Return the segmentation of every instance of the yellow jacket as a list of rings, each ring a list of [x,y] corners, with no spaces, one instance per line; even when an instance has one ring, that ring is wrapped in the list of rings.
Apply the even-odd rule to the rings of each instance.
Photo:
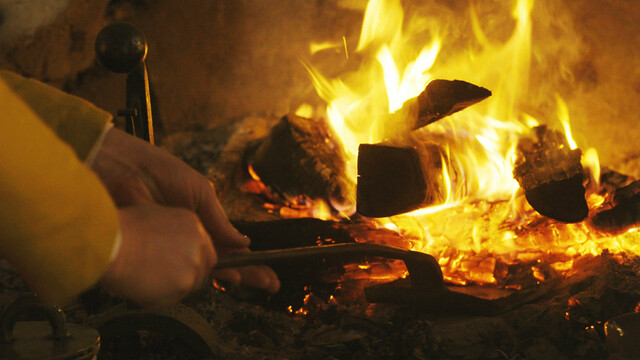
[[[0,256],[12,263],[30,286],[45,302],[56,303],[75,295],[95,283],[107,268],[118,231],[118,220],[116,208],[107,191],[96,176],[83,162],[87,160],[111,118],[109,114],[87,102],[39,82],[21,77],[12,73],[0,71]]]

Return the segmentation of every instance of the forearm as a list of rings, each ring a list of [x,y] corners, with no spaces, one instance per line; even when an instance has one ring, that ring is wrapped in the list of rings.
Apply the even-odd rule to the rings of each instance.
[[[46,301],[57,302],[74,295],[97,282],[108,265],[118,230],[118,216],[113,202],[95,174],[84,165],[72,148],[60,140],[50,127],[46,126],[26,102],[17,97],[9,86],[0,80],[0,256],[7,258],[18,270],[30,286]],[[92,145],[79,147],[87,156]]]
[[[66,93],[33,79],[29,79],[10,72],[0,70],[0,81],[5,83],[13,95],[17,98],[42,120],[60,139],[72,147],[78,157],[85,162],[91,155],[95,155],[101,138],[108,127],[112,118],[111,114],[97,107],[83,99]]]

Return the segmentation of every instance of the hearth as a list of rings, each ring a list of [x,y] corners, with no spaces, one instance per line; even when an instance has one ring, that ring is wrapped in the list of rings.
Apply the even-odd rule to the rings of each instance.
[[[262,257],[220,260],[270,263],[284,282],[282,291],[274,296],[226,284],[206,284],[174,311],[150,313],[133,309],[95,288],[66,309],[73,319],[100,327],[109,324],[102,359],[130,357],[166,358],[299,359],[494,359],[613,358],[626,350],[605,334],[606,322],[622,314],[637,312],[640,301],[638,246],[640,164],[633,140],[640,81],[628,48],[637,33],[624,40],[615,37],[615,30],[634,25],[639,11],[632,1],[604,0],[596,4],[558,4],[542,0],[476,4],[442,1],[252,1],[104,1],[100,2],[106,18],[99,21],[127,20],[137,23],[149,38],[149,75],[157,101],[158,143],[209,177],[234,225],[253,240],[252,249]],[[116,113],[124,104],[124,78],[88,64],[57,77],[47,69],[23,61],[26,51],[16,42],[6,47],[3,66],[53,82]],[[25,291],[5,263],[5,290]],[[125,332],[124,323],[142,318],[138,330]],[[180,335],[152,324],[174,324]],[[72,55],[80,53],[77,29]],[[421,261],[406,260],[414,254],[423,254]],[[86,33],[97,33],[97,23]]]

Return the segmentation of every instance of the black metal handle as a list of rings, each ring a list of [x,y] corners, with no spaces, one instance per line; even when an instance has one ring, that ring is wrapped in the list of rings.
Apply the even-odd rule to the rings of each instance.
[[[46,319],[50,324],[52,328],[52,338],[55,340],[64,340],[68,335],[68,331],[66,325],[66,319],[63,311],[59,308],[55,306],[47,306],[41,303],[34,294],[30,294],[19,297],[7,306],[0,317],[0,342],[5,343],[13,341],[13,330],[17,322],[25,317],[31,320],[37,320]]]
[[[298,260],[310,258],[325,257],[339,258],[376,256],[386,258],[401,260],[405,263],[410,276],[412,285],[427,289],[444,288],[443,276],[437,260],[428,254],[384,245],[368,243],[349,243],[340,244],[261,251],[226,255],[219,258],[215,268],[218,269],[251,265],[268,264],[289,260]]]
[[[101,64],[111,71],[121,73],[128,73],[126,89],[126,109],[118,110],[118,115],[125,117],[127,132],[135,136],[154,144],[153,119],[151,107],[151,94],[148,73],[145,61],[148,49],[146,40],[142,32],[132,24],[124,22],[115,22],[102,29],[96,38],[95,47],[96,56]]]

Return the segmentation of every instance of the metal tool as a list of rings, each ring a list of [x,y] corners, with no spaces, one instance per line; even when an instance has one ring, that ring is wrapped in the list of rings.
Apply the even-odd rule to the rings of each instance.
[[[127,132],[154,144],[153,120],[151,102],[150,84],[145,60],[148,48],[146,40],[142,32],[133,25],[125,22],[115,22],[102,29],[96,38],[95,47],[96,56],[101,64],[111,71],[119,73],[127,73],[126,109],[118,110],[118,116],[125,117]]]
[[[445,284],[442,272],[436,259],[429,254],[377,244],[365,243],[340,244],[261,251],[228,255],[220,258],[215,268],[218,269],[251,265],[280,263],[286,261],[319,258],[362,259],[368,257],[378,257],[402,260],[410,273],[407,278],[365,288],[365,294],[369,302],[375,303],[379,302],[411,305],[416,309],[437,314],[462,314],[493,315],[505,312],[516,307],[539,298],[555,287],[557,278],[552,268],[544,269],[548,280],[531,289],[517,291],[499,290],[493,291],[486,287],[449,287]]]

